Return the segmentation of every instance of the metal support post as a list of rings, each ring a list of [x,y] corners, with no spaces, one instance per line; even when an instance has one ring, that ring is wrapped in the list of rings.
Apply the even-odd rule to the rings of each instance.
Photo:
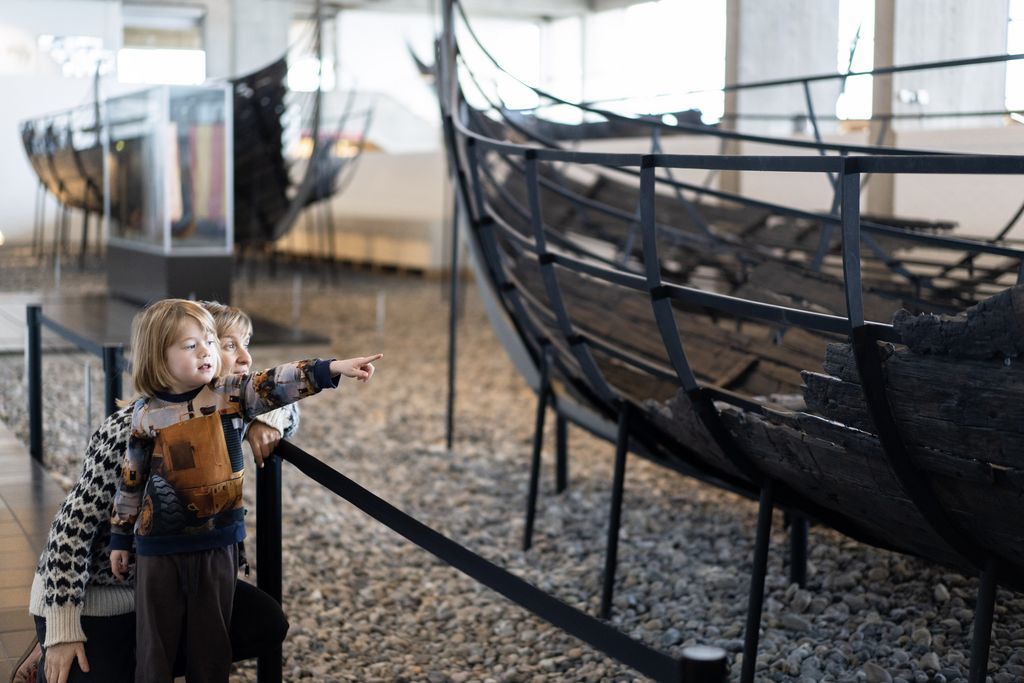
[[[26,310],[26,318],[27,326],[25,355],[29,425],[29,449],[31,457],[41,463],[43,452],[42,411],[41,343],[41,307],[37,305],[27,305]]]
[[[556,492],[561,493],[565,491],[568,485],[568,456],[567,452],[568,446],[567,421],[562,415],[556,414]]]
[[[789,516],[790,526],[789,530],[790,546],[790,554],[789,579],[790,583],[795,583],[802,587],[806,586],[807,562],[808,521],[802,514],[794,513]]]
[[[449,298],[449,328],[448,371],[448,385],[446,413],[446,446],[450,451],[453,443],[456,359],[457,339],[459,273],[459,202],[456,194],[452,210]]]
[[[761,491],[757,524],[755,552],[750,587],[748,610],[745,631],[743,660],[740,681],[744,683],[752,683],[754,678],[765,587],[765,582],[767,567],[767,558],[770,536],[773,507],[773,495],[774,481],[770,477],[764,481]]]
[[[83,427],[83,431],[86,438],[91,434],[93,421],[92,416],[92,389],[91,366],[90,362],[86,361],[83,368],[84,408]]]
[[[83,271],[85,267],[86,255],[88,248],[89,222],[90,214],[88,209],[83,209],[82,229],[79,256],[79,269]],[[88,182],[88,187],[92,187],[91,182]]]
[[[117,401],[122,395],[123,344],[106,344],[103,348],[103,360],[105,395],[105,412],[109,416],[118,410]]]
[[[624,483],[629,434],[629,405],[624,402],[619,413],[611,506],[609,524],[601,608],[600,616],[604,619],[610,618],[617,561],[617,549],[621,519],[621,511],[624,489]]]
[[[682,663],[682,676],[681,681],[685,683],[726,683],[728,676],[728,666],[726,652],[721,648],[710,646],[697,645],[684,648],[680,656]]]
[[[256,554],[257,586],[280,604],[282,600],[282,482],[280,457],[273,455],[264,461],[264,467],[256,469]],[[259,683],[281,683],[283,661],[281,644],[271,647],[267,647],[259,657],[257,665],[257,679]]]
[[[547,344],[542,348],[541,359],[541,372],[535,421],[535,429],[530,471],[529,488],[526,518],[524,529],[523,546],[524,552],[532,547],[532,539],[538,494],[541,456],[545,416],[550,393],[549,378],[549,350]]]
[[[994,607],[996,592],[996,563],[990,559],[982,574],[979,587],[973,628],[969,678],[970,683],[984,683],[987,677],[988,659],[990,649]]]

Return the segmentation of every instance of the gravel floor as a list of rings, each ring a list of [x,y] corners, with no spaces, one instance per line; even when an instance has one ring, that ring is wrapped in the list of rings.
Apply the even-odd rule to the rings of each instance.
[[[258,366],[313,355],[346,356],[384,351],[374,382],[304,400],[297,444],[427,524],[575,606],[597,613],[612,473],[613,446],[570,427],[570,490],[554,494],[552,453],[546,451],[533,551],[520,551],[535,398],[496,341],[471,287],[460,324],[455,448],[444,448],[447,306],[439,284],[426,279],[346,271],[331,284],[307,274],[302,285],[301,326],[330,332],[331,347],[253,347]],[[284,488],[285,607],[292,624],[285,646],[285,681],[628,681],[642,678],[444,565],[286,466]],[[976,581],[917,560],[860,545],[826,529],[811,528],[808,588],[787,584],[785,532],[775,517],[757,678],[775,681],[966,681]],[[731,653],[733,680],[738,677],[756,505],[635,458],[628,463],[613,624],[625,632],[671,654],[693,643],[719,645]],[[85,439],[82,355],[54,352],[44,360],[47,464],[66,485],[76,478]],[[999,591],[989,678],[997,683],[1024,680],[1024,598]],[[256,314],[289,324],[295,282],[290,275],[275,281],[236,282],[235,303]],[[22,357],[0,355],[0,419],[26,439]],[[50,275],[0,258],[0,291],[40,287]],[[94,417],[102,413],[99,370],[93,361]],[[102,289],[101,275],[73,275],[79,287]],[[233,680],[255,681],[255,664],[237,666]]]

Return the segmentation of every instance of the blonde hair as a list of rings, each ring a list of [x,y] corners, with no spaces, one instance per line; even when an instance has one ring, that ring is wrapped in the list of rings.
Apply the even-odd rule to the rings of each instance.
[[[252,337],[252,322],[250,317],[240,309],[214,301],[203,301],[199,303],[211,314],[214,321],[216,332],[218,337],[228,336],[229,333],[237,331],[241,333],[241,337]]]
[[[144,397],[154,397],[157,391],[166,390],[173,382],[166,360],[166,351],[175,341],[183,322],[190,319],[195,321],[206,335],[216,336],[216,327],[213,317],[205,308],[196,302],[182,299],[165,299],[153,303],[135,315],[132,323],[131,342],[132,364],[131,379],[136,390]],[[215,376],[219,375],[220,367],[219,353],[213,352],[212,356],[215,369]]]

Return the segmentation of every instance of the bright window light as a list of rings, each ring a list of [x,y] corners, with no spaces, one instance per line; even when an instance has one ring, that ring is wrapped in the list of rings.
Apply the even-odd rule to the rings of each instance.
[[[659,0],[591,14],[586,17],[586,27],[584,99],[597,102],[602,106],[628,114],[662,113],[698,108],[704,122],[711,123],[720,119],[724,109],[724,92],[726,25],[726,0]]]
[[[288,69],[287,80],[289,89],[296,92],[311,92],[317,90],[319,79],[319,61],[314,57],[303,57],[294,61]],[[333,91],[336,82],[333,60],[324,60],[322,77],[324,91]]]
[[[117,62],[118,81],[125,83],[135,83],[189,85],[202,84],[206,78],[206,67],[205,50],[124,48],[118,51]]]
[[[99,64],[102,74],[109,70],[111,53],[103,48],[103,38],[88,36],[68,36],[42,35],[37,39],[40,52],[47,54],[60,66],[62,75],[71,78],[86,78],[95,76]]]
[[[1005,105],[1007,109],[1024,109],[1024,60],[1009,61],[1006,66],[1006,80]],[[1024,0],[1010,0],[1009,10],[1007,42],[1007,54],[1016,54],[1024,52]]]
[[[839,0],[839,21],[837,47],[837,69],[840,74],[849,71],[868,71],[874,68],[874,0]],[[841,119],[870,119],[872,112],[872,75],[847,77],[836,103],[836,116]]]

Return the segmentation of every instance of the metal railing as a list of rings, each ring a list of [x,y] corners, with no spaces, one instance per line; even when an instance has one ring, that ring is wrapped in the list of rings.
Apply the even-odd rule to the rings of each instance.
[[[73,344],[79,349],[96,356],[102,360],[104,377],[104,396],[105,416],[117,411],[117,401],[122,395],[122,373],[126,368],[123,344],[99,344],[69,329],[44,315],[40,305],[27,305],[26,310],[26,321],[27,325],[25,359],[26,368],[29,426],[29,448],[31,457],[42,463],[43,451],[42,398],[43,394],[42,371],[42,328],[46,328]]]
[[[571,606],[468,549],[393,506],[313,456],[287,441],[281,441],[274,456],[256,470],[256,585],[280,604],[283,596],[282,551],[282,461],[290,462],[303,474],[456,569],[601,652],[647,676],[664,683],[722,683],[729,672],[724,650],[701,646],[684,648],[678,657],[660,651]],[[27,307],[26,363],[28,370],[28,407],[32,458],[42,458],[42,434],[41,329],[45,326],[79,347],[104,359],[108,415],[117,410],[116,401],[121,392],[121,370],[125,367],[122,344],[99,345],[44,316],[39,305]],[[257,678],[260,683],[280,683],[283,679],[283,654],[281,645],[263,648],[257,662]]]

